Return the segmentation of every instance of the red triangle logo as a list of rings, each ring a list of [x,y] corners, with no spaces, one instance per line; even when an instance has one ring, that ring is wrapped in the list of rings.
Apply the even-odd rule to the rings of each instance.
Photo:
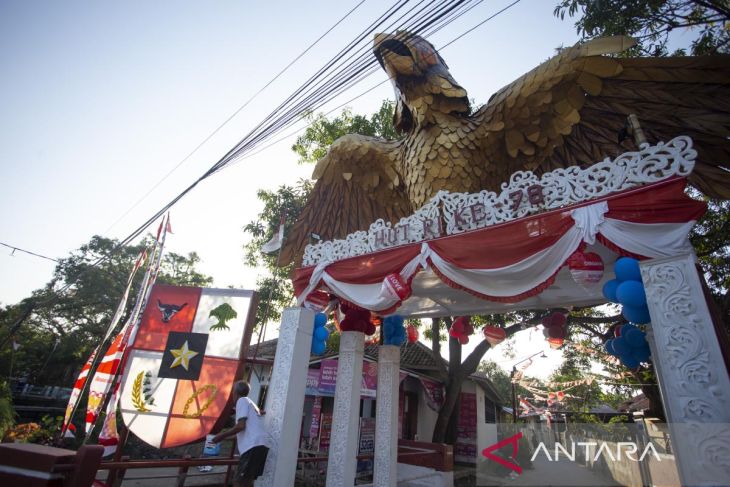
[[[523,432],[518,432],[518,433],[486,448],[482,452],[483,456],[500,464],[505,467],[510,469],[520,474],[522,473],[522,468],[515,463],[510,462],[498,456],[490,453],[501,448],[508,444],[512,444],[512,451],[511,458],[515,460],[518,450],[518,442],[523,436]]]

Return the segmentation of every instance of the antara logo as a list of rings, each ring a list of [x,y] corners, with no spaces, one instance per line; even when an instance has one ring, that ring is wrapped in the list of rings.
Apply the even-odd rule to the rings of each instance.
[[[586,442],[571,442],[570,453],[561,443],[556,442],[554,446],[554,455],[552,458],[548,449],[543,442],[539,443],[531,459],[533,462],[542,450],[548,461],[559,461],[559,456],[561,451],[564,456],[571,461],[575,461],[576,444],[580,447],[584,447],[585,459],[590,457],[591,446],[595,448],[594,462],[598,460],[604,452],[612,461],[620,461],[624,453],[629,460],[636,461],[643,461],[646,455],[651,453],[657,461],[662,461],[652,443],[647,443],[640,457],[636,458],[634,455],[638,452],[639,448],[635,442],[617,442],[613,451],[608,443],[602,442],[588,441]],[[616,456],[612,455],[615,450]]]
[[[175,314],[182,310],[187,304],[187,302],[179,306],[174,304],[163,304],[158,298],[158,308],[162,314],[162,321],[167,324],[172,318]]]
[[[505,467],[510,469],[520,474],[522,473],[522,468],[517,464],[511,462],[491,453],[492,452],[510,444],[512,445],[512,453],[511,458],[515,460],[518,450],[518,442],[523,436],[523,432],[518,432],[518,433],[486,448],[482,452],[483,456],[500,464]]]

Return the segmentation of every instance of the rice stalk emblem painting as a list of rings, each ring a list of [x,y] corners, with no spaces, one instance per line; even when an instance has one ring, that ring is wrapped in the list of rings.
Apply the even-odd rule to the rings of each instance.
[[[127,357],[122,381],[121,400],[122,417],[131,432],[150,445],[159,448],[173,447],[195,441],[207,435],[219,420],[230,398],[232,385],[242,368],[241,353],[246,325],[254,312],[255,293],[245,290],[181,287],[156,285],[153,289]]]

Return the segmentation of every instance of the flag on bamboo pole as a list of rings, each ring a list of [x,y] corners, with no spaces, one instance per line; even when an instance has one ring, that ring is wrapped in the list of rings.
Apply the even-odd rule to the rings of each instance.
[[[280,249],[283,242],[284,234],[285,221],[285,217],[283,215],[280,220],[280,225],[277,233],[274,234],[271,240],[262,245],[261,250],[264,253],[272,253],[277,251]]]
[[[83,367],[74,385],[68,402],[62,427],[62,433],[65,435],[69,429],[69,424],[74,410],[80,398],[82,390],[83,390],[98,349],[98,346],[90,355]]]
[[[116,417],[118,406],[118,393],[121,377],[118,375],[114,385],[110,400],[107,405],[105,419],[101,430],[98,437],[98,444],[104,447],[104,451],[103,456],[107,456],[115,453],[119,443],[119,436],[116,421]]]
[[[158,237],[153,248],[153,252],[139,290],[135,304],[127,322],[107,350],[101,362],[95,371],[89,388],[86,418],[86,430],[87,434],[91,432],[98,418],[114,379],[121,369],[120,365],[130,339],[134,334],[151,287],[156,279],[161,261],[167,229],[164,217],[158,232]]]

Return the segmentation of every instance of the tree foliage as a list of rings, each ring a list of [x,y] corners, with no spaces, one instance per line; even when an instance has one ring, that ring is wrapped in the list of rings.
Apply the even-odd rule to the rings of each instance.
[[[0,343],[9,343],[11,334],[20,347],[15,353],[14,376],[26,376],[32,383],[54,385],[71,384],[74,375],[103,337],[124,292],[129,275],[141,250],[150,239],[139,245],[122,247],[111,253],[119,245],[116,240],[95,236],[86,244],[58,262],[50,282],[19,303],[0,308]],[[198,272],[195,268],[200,259],[195,252],[182,255],[166,251],[162,260],[157,283],[192,286],[208,286],[213,279]],[[0,348],[0,370],[8,370],[12,352],[10,346]],[[133,293],[139,288],[143,273],[139,271],[134,279]],[[92,265],[100,258],[110,254],[110,258],[99,265]],[[134,302],[134,294],[128,302],[126,313],[130,312]],[[72,284],[66,291],[59,291],[67,282]],[[29,310],[28,317],[22,319]]]
[[[247,265],[266,269],[269,274],[258,278],[257,285],[261,300],[257,314],[257,323],[262,323],[268,320],[277,321],[280,317],[281,310],[292,302],[294,298],[289,276],[292,271],[292,266],[281,267],[277,265],[278,254],[262,254],[260,249],[262,245],[270,240],[278,232],[281,216],[285,219],[285,235],[287,235],[305,205],[313,185],[311,180],[301,180],[293,186],[284,185],[274,190],[258,190],[257,197],[265,206],[256,219],[244,226],[244,231],[250,238],[244,246],[244,260]],[[369,117],[354,115],[347,107],[339,116],[329,119],[323,114],[309,114],[306,118],[309,124],[303,135],[297,138],[292,150],[298,154],[300,163],[314,163],[326,154],[328,147],[338,138],[349,133],[357,133],[385,138],[394,138],[396,134],[392,124],[394,103],[386,100],[375,114]]]
[[[637,46],[625,54],[631,56],[639,55],[662,56],[670,54],[669,45],[674,34],[678,37],[689,31],[693,39],[687,48],[679,48],[672,52],[673,55],[703,55],[729,52],[730,32],[730,3],[726,0],[561,0],[554,10],[555,15],[564,20],[566,14],[570,17],[577,17],[575,24],[578,33],[585,39],[615,35],[626,35],[634,37],[638,42]]]

